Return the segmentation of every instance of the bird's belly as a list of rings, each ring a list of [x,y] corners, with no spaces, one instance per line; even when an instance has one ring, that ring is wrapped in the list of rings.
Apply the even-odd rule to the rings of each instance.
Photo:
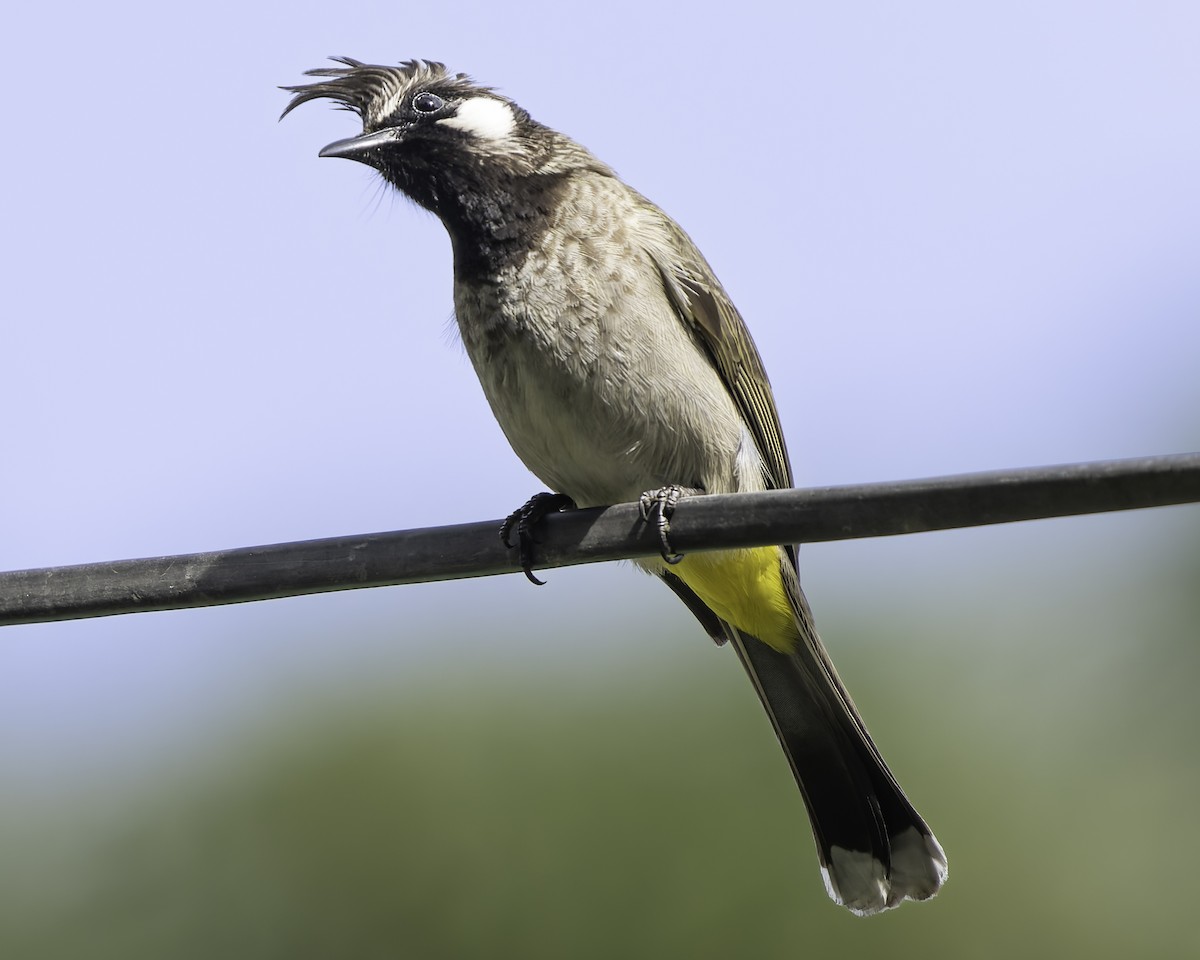
[[[631,417],[629,407],[644,408],[664,402],[649,390],[622,390],[603,380],[562,376],[560,371],[543,368],[536,362],[515,362],[503,377],[503,388],[489,389],[488,377],[483,378],[485,392],[499,423],[517,455],[548,487],[569,494],[581,507],[633,500],[644,490],[671,482],[694,483],[698,466],[686,450],[668,450],[648,418]]]
[[[550,488],[570,495],[581,507],[634,500],[642,491],[672,483],[716,493],[740,488],[737,466],[747,435],[733,404],[716,374],[702,359],[678,353],[675,364],[647,365],[645,356],[631,359],[622,345],[611,345],[604,355],[561,354],[529,339],[513,338],[476,365],[484,391],[497,419],[518,457]]]

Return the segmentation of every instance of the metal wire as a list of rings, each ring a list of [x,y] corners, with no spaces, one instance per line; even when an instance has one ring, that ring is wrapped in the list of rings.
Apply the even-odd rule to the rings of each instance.
[[[871,537],[1187,503],[1200,501],[1200,453],[1011,470],[906,481],[688,498],[679,503],[671,523],[671,544],[680,552]],[[519,572],[515,550],[505,549],[498,537],[500,519],[485,522],[233,549],[225,551],[57,567],[0,573],[0,626],[215,605],[331,591]],[[546,517],[539,526],[535,566],[543,568],[655,555],[658,537],[641,520],[636,503],[611,507],[564,512]]]

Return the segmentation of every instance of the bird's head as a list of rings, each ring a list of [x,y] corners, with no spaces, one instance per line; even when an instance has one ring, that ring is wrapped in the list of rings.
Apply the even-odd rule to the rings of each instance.
[[[393,66],[370,65],[342,56],[335,66],[307,71],[317,82],[282,88],[294,94],[283,115],[309,100],[328,99],[361,117],[362,134],[330,143],[319,152],[322,157],[345,157],[370,165],[401,192],[440,217],[455,243],[456,257],[465,261],[484,247],[509,244],[526,240],[533,225],[543,222],[564,182],[577,175],[615,176],[612,170],[575,142],[532,119],[527,112],[511,100],[461,74],[450,74],[440,62],[412,60]]]
[[[282,117],[309,100],[325,98],[359,115],[364,127],[362,135],[331,143],[321,151],[321,156],[347,157],[382,168],[390,154],[419,152],[451,154],[465,152],[520,154],[526,151],[532,130],[530,118],[525,111],[490,88],[473,83],[465,74],[450,74],[440,62],[413,60],[394,66],[371,65],[346,57],[332,58],[343,66],[309,70],[305,75],[323,78],[314,83],[282,88],[294,94]]]
[[[316,82],[282,88],[294,94],[283,115],[309,100],[328,99],[361,117],[362,134],[330,143],[319,152],[322,157],[347,157],[378,169],[387,180],[421,204],[446,218],[462,197],[486,195],[520,178],[565,171],[585,157],[585,166],[597,163],[574,143],[532,120],[527,112],[507,98],[461,74],[450,74],[442,63],[414,60],[391,66],[365,64],[347,57],[333,58],[340,66],[310,70],[305,75],[320,78]]]

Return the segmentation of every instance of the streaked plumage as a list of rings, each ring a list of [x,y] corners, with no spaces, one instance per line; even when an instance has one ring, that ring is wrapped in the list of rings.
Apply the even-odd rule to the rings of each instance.
[[[318,82],[287,88],[295,95],[285,112],[310,99],[327,98],[360,115],[364,133],[321,151],[369,163],[402,192],[440,217],[453,241],[455,309],[462,339],[497,419],[517,454],[544,483],[584,506],[636,500],[643,491],[671,485],[713,493],[788,487],[793,480],[775,405],[761,360],[741,318],[707,263],[683,230],[581,146],[533,120],[516,103],[434,62],[412,61],[388,68],[340,57],[338,66],[309,72]],[[935,894],[947,875],[943,852],[884,764],[815,632],[798,580],[792,547],[691,555],[678,564],[642,562],[680,596],[714,639],[732,641],[771,719],[805,798],[830,896],[865,915]]]

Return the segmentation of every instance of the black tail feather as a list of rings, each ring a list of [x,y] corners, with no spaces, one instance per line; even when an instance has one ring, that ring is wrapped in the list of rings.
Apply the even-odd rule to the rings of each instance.
[[[784,653],[726,624],[722,624],[767,712],[799,786],[809,815],[829,896],[862,916],[897,906],[905,899],[923,900],[935,895],[946,877],[946,857],[932,832],[905,796],[878,751],[814,629],[808,606],[795,580],[787,577],[800,636],[791,651]]]

